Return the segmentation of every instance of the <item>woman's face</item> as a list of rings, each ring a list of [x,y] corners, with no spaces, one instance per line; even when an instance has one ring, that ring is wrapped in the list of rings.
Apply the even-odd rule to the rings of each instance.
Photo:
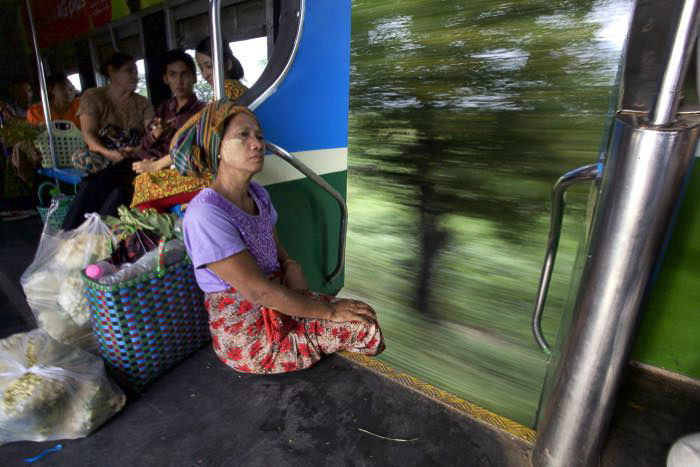
[[[109,67],[109,75],[110,83],[132,92],[136,89],[138,82],[138,71],[135,62],[130,61],[118,68]]]
[[[212,60],[210,56],[196,51],[195,56],[195,60],[204,79],[213,87],[213,64]],[[229,59],[225,63],[225,68],[227,71],[231,69],[232,65]]]
[[[63,83],[55,84],[51,92],[51,97],[53,102],[60,103],[72,102],[75,96],[75,90],[71,82],[67,80]]]
[[[222,164],[231,169],[254,174],[262,170],[264,161],[264,144],[262,131],[255,120],[247,114],[237,114],[229,123],[224,133],[220,153]]]

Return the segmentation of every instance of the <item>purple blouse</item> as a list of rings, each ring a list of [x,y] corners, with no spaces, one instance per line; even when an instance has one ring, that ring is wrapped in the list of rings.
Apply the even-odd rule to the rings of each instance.
[[[249,192],[257,206],[258,215],[253,216],[243,211],[213,189],[205,188],[188,204],[183,222],[184,238],[187,250],[195,268],[195,276],[199,286],[206,293],[219,292],[232,287],[205,266],[229,257],[247,249],[254,257],[263,274],[267,275],[280,269],[273,234],[273,229],[278,216],[265,189],[257,183],[250,182]]]

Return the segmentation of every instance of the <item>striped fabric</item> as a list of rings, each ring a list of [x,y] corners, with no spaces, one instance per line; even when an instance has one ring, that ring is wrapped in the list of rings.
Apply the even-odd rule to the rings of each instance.
[[[243,106],[238,106],[227,97],[208,105],[199,113],[190,118],[176,133],[171,142],[170,155],[174,165],[180,174],[187,176],[200,176],[208,171],[215,175],[217,171],[219,150],[224,130],[224,125],[228,118],[240,113],[245,113],[257,120],[253,113]]]

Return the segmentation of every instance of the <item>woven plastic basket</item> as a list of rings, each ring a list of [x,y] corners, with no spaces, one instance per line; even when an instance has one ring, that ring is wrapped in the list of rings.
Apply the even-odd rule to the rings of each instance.
[[[50,203],[47,207],[47,197],[50,196],[50,190],[56,186],[49,182],[43,182],[38,189],[38,195],[40,204],[37,208],[43,222],[48,223],[51,228],[55,230],[60,230],[74,197],[75,196],[59,194],[50,198]]]
[[[82,272],[91,313],[92,328],[97,338],[100,352],[111,371],[124,388],[136,392],[207,343],[210,339],[208,320],[203,294],[196,284],[193,267],[188,257],[163,269],[161,256],[161,271],[154,271],[115,285],[103,285],[90,279]]]
[[[58,167],[72,167],[71,155],[77,150],[86,147],[79,129],[70,121],[56,120],[51,122],[53,126],[53,136],[57,159]],[[48,133],[45,129],[36,139],[34,143],[36,147],[42,155],[42,167],[47,168],[53,167],[53,163],[50,149]]]

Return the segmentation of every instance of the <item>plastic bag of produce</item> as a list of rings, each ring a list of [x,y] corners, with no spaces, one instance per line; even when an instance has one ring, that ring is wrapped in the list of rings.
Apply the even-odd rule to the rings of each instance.
[[[122,391],[107,378],[102,359],[77,348],[57,342],[42,330],[37,329],[27,333],[15,334],[0,341],[0,444],[22,440],[39,441],[59,439],[74,439],[88,435],[121,409],[126,399]]]
[[[89,321],[89,311],[81,278],[81,271],[85,266],[109,255],[112,241],[110,231],[97,214],[87,214],[87,219],[81,226],[73,230],[53,232],[48,228],[44,230],[34,259],[20,280],[30,307],[36,319],[38,326],[59,342],[77,345],[87,350],[96,351],[96,344]]]

